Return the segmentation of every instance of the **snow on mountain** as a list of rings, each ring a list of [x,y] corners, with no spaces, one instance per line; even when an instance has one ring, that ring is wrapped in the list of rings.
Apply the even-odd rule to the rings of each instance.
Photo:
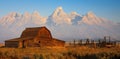
[[[71,12],[69,15],[71,19],[75,19],[76,16],[80,16],[83,17],[80,15],[76,12]]]
[[[109,20],[108,20],[101,18],[97,17],[93,12],[89,12],[85,15],[82,16],[76,13],[77,12],[72,12],[68,15],[66,15],[70,18],[68,19],[71,19],[72,25],[68,24],[64,24],[58,25],[54,26],[56,25],[52,25],[52,28],[50,25],[49,27],[54,34],[53,35],[58,38],[67,39],[69,40],[74,39],[86,39],[84,38],[96,39],[103,38],[105,36],[110,36],[115,39],[118,40],[116,39],[120,38],[120,33],[119,35],[120,31],[119,32],[120,28],[120,27],[118,27],[116,23]],[[56,18],[55,20],[57,20]],[[52,21],[51,22],[52,24]]]
[[[79,22],[82,18],[83,17],[76,12],[71,12],[69,15],[70,18],[72,22],[72,24],[78,24],[78,20]]]
[[[42,25],[46,23],[46,18],[45,18],[41,16],[40,16],[39,12],[35,11],[31,14],[30,14],[27,12],[26,12],[22,15],[21,20],[16,23],[16,25],[21,26],[26,24],[26,26],[33,26],[30,24],[41,25]]]
[[[82,17],[82,21],[77,22],[80,24],[81,22],[84,23],[91,25],[94,24],[99,24],[104,23],[105,20],[102,19],[98,17],[93,13],[92,12],[88,12],[85,16]]]
[[[3,26],[8,26],[9,24],[9,26],[13,24],[16,20],[16,18],[20,17],[21,15],[21,14],[14,12],[11,13],[5,16],[0,19],[0,24]]]
[[[32,15],[32,22],[33,22],[38,25],[42,25],[46,23],[46,18],[44,18],[40,16],[39,12],[35,11],[34,11]]]
[[[39,12],[35,11],[31,14],[28,12],[23,13],[25,14],[21,14],[19,13],[13,12],[5,16],[0,19],[0,25],[7,28],[10,28],[10,30],[15,31],[20,31],[20,32],[26,27],[32,27],[42,25],[40,26],[45,25],[46,21],[46,18],[41,16],[40,16]]]
[[[76,12],[72,12],[69,14],[65,13],[62,8],[63,7],[59,7],[47,18],[43,17],[38,13],[40,12],[35,11],[31,14],[28,12],[23,13],[25,14],[21,14],[19,13],[13,12],[5,16],[0,19],[0,36],[1,34],[0,38],[2,39],[2,38],[6,39],[11,38],[9,37],[12,33],[13,36],[10,37],[17,37],[18,37],[26,27],[34,27],[47,26],[50,30],[51,31],[53,36],[60,39],[72,40],[75,39],[83,39],[87,38],[96,39],[103,38],[105,36],[110,36],[115,39],[119,40],[120,36],[120,24],[118,23],[116,23],[112,21],[101,18],[97,16],[92,12],[88,12],[87,14],[82,16]],[[3,33],[5,32],[6,34]],[[9,33],[10,35],[8,35]],[[8,37],[6,37],[7,35]]]
[[[63,11],[62,7],[58,7],[52,14],[52,15],[49,16],[48,20],[52,21],[56,24],[72,24],[71,20],[67,14]]]
[[[35,11],[31,14],[27,12],[26,12],[22,15],[19,13],[13,12],[9,14],[8,15],[1,18],[0,23],[1,25],[6,26],[12,26],[14,22],[14,25],[21,26],[26,24],[31,23],[38,25],[42,25],[46,23],[46,18],[42,17],[43,16],[40,16],[39,12]]]

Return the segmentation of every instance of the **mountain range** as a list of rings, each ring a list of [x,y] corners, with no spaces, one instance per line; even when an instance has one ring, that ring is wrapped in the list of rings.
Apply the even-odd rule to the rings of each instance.
[[[45,26],[50,29],[50,32],[51,30],[53,36],[60,39],[64,40],[68,40],[69,42],[69,40],[78,39],[76,40],[81,39],[87,39],[85,38],[96,39],[94,40],[102,38],[105,36],[111,36],[112,39],[116,40],[120,40],[119,37],[120,39],[120,22],[116,23],[118,22],[113,22],[113,21],[102,18],[101,18],[97,16],[92,12],[89,12],[85,15],[81,15],[76,12],[72,12],[68,14],[65,12],[64,11],[62,7],[59,7],[55,9],[55,10],[50,16],[46,17],[42,17],[38,11],[34,11],[34,12],[30,14],[29,12],[24,12],[26,13],[22,14],[16,12],[12,12],[7,15],[0,18],[0,39],[2,43],[5,40],[13,38],[19,37],[24,29],[28,27],[38,27]]]

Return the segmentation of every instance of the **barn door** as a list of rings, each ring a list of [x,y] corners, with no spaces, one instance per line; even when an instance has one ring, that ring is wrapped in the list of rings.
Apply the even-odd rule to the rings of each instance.
[[[25,48],[25,40],[23,40],[22,43],[22,47]]]

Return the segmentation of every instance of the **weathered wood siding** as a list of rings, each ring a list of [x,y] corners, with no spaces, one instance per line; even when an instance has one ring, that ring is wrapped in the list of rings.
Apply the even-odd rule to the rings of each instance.
[[[39,30],[38,35],[39,38],[43,38],[52,39],[52,36],[49,30],[45,28],[41,28],[43,29]]]
[[[65,44],[65,41],[61,41],[56,39],[52,42],[56,45],[54,46],[62,46],[62,48]]]
[[[5,43],[5,47],[19,47],[19,42],[17,41],[6,41]]]

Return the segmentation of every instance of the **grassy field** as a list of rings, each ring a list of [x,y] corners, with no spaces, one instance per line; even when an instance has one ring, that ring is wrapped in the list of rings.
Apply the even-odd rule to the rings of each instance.
[[[106,48],[91,48],[84,46],[80,46],[82,47],[54,47],[50,48],[52,47],[44,48],[46,47],[42,48],[37,48],[39,47],[33,48],[0,48],[0,59],[119,59],[120,57],[120,47]]]

